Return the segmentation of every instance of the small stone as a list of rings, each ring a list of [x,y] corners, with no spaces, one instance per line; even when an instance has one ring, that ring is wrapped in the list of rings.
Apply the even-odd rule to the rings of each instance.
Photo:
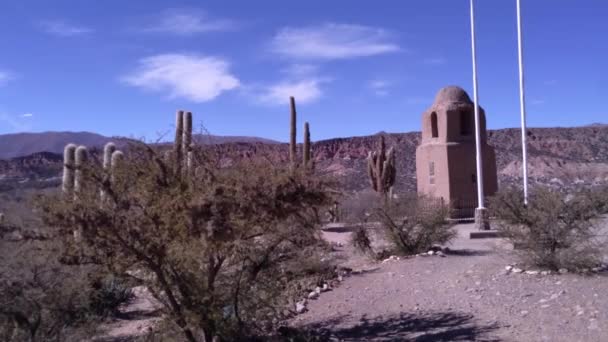
[[[339,281],[337,282],[342,282],[343,280],[343,278],[340,274],[337,279]]]
[[[318,294],[322,293],[321,292],[321,287],[317,286],[314,291],[315,292]]]
[[[519,313],[523,316],[525,316],[529,314],[529,311],[525,310],[523,310]]]
[[[441,251],[437,251],[436,253],[435,251],[435,255],[439,256],[440,257],[446,257],[446,255]]]
[[[540,274],[544,276],[552,275],[550,274],[553,272],[546,270],[544,272],[543,270]]]
[[[509,271],[513,270],[513,266],[509,265],[505,267],[506,272],[507,271]]]
[[[315,291],[308,293],[308,299],[317,299],[319,297],[319,293],[318,293]]]
[[[306,302],[305,301],[301,301],[296,303],[296,312],[297,314],[301,314],[305,312],[307,310],[306,306]]]
[[[568,269],[564,268],[561,268],[557,271],[561,274],[565,274],[569,272]]]
[[[602,271],[602,268],[600,267],[595,267],[591,269],[592,272],[597,273]]]
[[[431,256],[432,256],[436,253],[435,252],[431,250],[432,251],[428,251],[427,254]]]
[[[538,275],[540,272],[537,270],[529,270],[524,272],[527,274],[530,275]]]
[[[322,292],[326,292],[330,290],[328,289],[330,289],[328,284],[325,283],[321,289]]]
[[[517,268],[513,268],[512,271],[514,273],[519,273],[517,274],[522,273],[525,271],[523,269]]]

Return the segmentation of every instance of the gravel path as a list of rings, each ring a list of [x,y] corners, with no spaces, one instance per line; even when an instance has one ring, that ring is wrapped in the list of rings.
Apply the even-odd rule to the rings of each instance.
[[[314,330],[319,334],[336,340],[355,341],[608,341],[608,274],[603,273],[585,276],[571,274],[557,275],[537,275],[507,273],[504,267],[515,261],[512,251],[499,239],[469,240],[468,235],[473,225],[458,225],[459,236],[450,248],[454,251],[445,257],[431,256],[372,263],[358,256],[349,258],[349,267],[366,271],[346,278],[336,289],[321,294],[320,299],[308,301],[308,311],[292,320],[291,326]],[[349,232],[326,233],[326,239],[343,243],[348,240]],[[352,248],[345,246],[339,248],[341,253],[352,254]]]

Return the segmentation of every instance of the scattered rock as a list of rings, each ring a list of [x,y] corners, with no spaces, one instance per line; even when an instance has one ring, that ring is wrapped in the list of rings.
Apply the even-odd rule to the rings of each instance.
[[[550,275],[553,273],[549,270],[546,270],[539,273],[544,276]]]
[[[302,300],[304,301],[297,302],[295,306],[295,309],[297,314],[301,314],[307,311],[306,304],[306,300]]]
[[[529,270],[524,272],[527,274],[530,275],[537,275],[541,272],[537,270]]]
[[[319,297],[319,293],[318,293],[315,291],[308,293],[308,299],[317,299]]]
[[[505,267],[505,270],[510,272],[511,271],[513,270],[513,266],[511,265],[509,265]]]
[[[321,287],[317,286],[314,291],[315,292],[318,294],[322,293],[321,292]]]
[[[595,273],[601,272],[603,268],[601,267],[595,267],[590,270]]]
[[[342,282],[343,280],[343,278],[340,274],[337,278],[338,282]]]
[[[322,288],[321,289],[322,292],[326,292],[330,290],[329,285],[327,284],[323,284]]]
[[[557,271],[561,274],[565,274],[569,272],[568,269],[564,268],[561,268]]]
[[[435,251],[435,255],[439,256],[440,257],[446,257],[446,255],[441,251],[437,251],[436,253]]]
[[[513,268],[512,271],[514,273],[523,273],[524,271],[523,269],[517,268]]]
[[[529,313],[529,311],[525,310],[523,310],[519,313],[523,316],[527,316]]]
[[[426,253],[431,256],[435,255],[435,252],[431,250]]]

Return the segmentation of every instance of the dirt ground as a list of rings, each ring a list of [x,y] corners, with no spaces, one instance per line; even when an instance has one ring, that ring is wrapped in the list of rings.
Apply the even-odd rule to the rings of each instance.
[[[363,272],[345,278],[341,284],[330,292],[322,293],[318,299],[308,301],[306,313],[299,315],[290,322],[293,327],[315,330],[317,334],[336,341],[608,341],[608,272],[585,276],[570,274],[540,275],[518,274],[506,271],[505,267],[516,262],[514,251],[501,239],[468,239],[473,228],[471,224],[457,225],[459,236],[450,247],[451,251],[446,257],[428,256],[373,263],[360,256],[347,258],[349,267]],[[354,251],[346,243],[350,233],[346,231],[325,232],[326,239],[344,244],[337,248],[339,253],[352,256]]]
[[[449,247],[451,251],[444,256],[423,256],[387,260],[376,262],[356,253],[348,243],[351,232],[343,229],[329,229],[323,233],[326,239],[337,244],[335,254],[343,266],[354,270],[330,291],[321,293],[318,299],[307,301],[307,311],[288,322],[290,326],[299,330],[312,331],[314,335],[330,341],[584,341],[608,341],[608,271],[585,276],[574,274],[533,275],[509,272],[504,268],[517,262],[512,248],[501,239],[469,239],[469,233],[474,230],[472,224],[456,225],[459,235]],[[124,309],[125,318],[108,324],[100,341],[129,341],[133,336],[145,334],[159,318],[154,315],[155,308],[143,289],[136,289],[137,299]]]

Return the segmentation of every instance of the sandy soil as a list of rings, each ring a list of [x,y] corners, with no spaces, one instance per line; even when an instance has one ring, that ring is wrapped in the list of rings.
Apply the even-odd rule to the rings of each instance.
[[[290,321],[292,327],[314,330],[318,335],[332,340],[341,341],[608,341],[608,274],[603,273],[586,276],[572,274],[542,275],[515,274],[506,271],[504,267],[515,262],[513,251],[500,239],[470,240],[467,235],[473,229],[472,225],[458,225],[459,236],[450,248],[452,252],[445,257],[431,256],[372,263],[359,256],[349,259],[349,266],[365,271],[347,278],[331,292],[322,293],[319,299],[308,301],[308,311]],[[350,232],[325,232],[327,239],[342,243],[347,242]],[[338,248],[338,253],[352,255],[353,251],[347,244]]]

